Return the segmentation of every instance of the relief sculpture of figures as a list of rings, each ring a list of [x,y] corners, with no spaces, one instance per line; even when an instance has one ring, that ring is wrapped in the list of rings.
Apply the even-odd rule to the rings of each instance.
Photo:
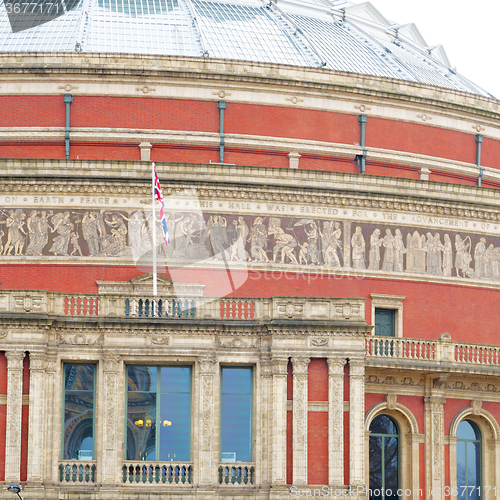
[[[10,210],[5,223],[8,230],[7,235],[7,240],[4,249],[4,255],[11,255],[11,251],[14,250],[14,255],[22,255],[23,249],[24,248],[26,232],[23,227],[25,224],[25,215],[21,209],[14,210]]]
[[[295,256],[294,251],[298,244],[296,238],[292,235],[285,232],[279,224],[279,219],[277,219],[273,225],[270,220],[269,234],[274,234],[275,243],[273,250],[273,262],[277,262],[286,263],[286,256],[293,264],[299,264]],[[277,260],[278,253],[282,259],[278,262]]]
[[[247,225],[243,217],[239,216],[237,220],[233,220],[233,224],[235,235],[235,241],[231,245],[231,254],[230,261],[246,261],[248,258],[248,254],[245,248],[245,243],[249,234],[249,230]]]
[[[341,267],[341,265],[337,249],[342,253],[342,245],[340,240],[342,233],[341,228],[339,222],[330,222],[329,226],[326,230],[328,237],[324,239],[326,240],[327,247],[325,251],[325,263],[330,267]]]
[[[395,256],[394,265],[394,270],[398,272],[404,272],[404,254],[408,252],[404,245],[402,234],[399,228],[395,230],[394,245]]]
[[[355,269],[365,269],[365,259],[366,243],[360,226],[357,226],[354,234],[351,239],[352,251],[352,259],[353,263],[352,267]]]
[[[380,270],[380,248],[383,243],[384,239],[380,237],[381,231],[377,227],[373,232],[370,238],[369,264],[368,270]]]
[[[462,273],[462,277],[469,277],[473,274],[473,270],[469,266],[472,260],[470,253],[471,241],[470,237],[468,236],[463,239],[457,234],[455,238],[455,248],[456,250],[455,265],[457,276],[460,277],[460,270]]]
[[[97,214],[94,212],[86,212],[82,220],[82,227],[83,237],[87,243],[90,255],[94,256],[98,255],[100,251],[99,242],[99,226],[97,218]]]
[[[426,236],[427,240],[425,245],[425,249],[427,253],[427,257],[426,261],[427,265],[427,271],[429,274],[438,276],[442,275],[442,256],[441,254],[444,249],[444,247],[441,242],[438,233],[433,237],[429,231]]]
[[[268,237],[268,232],[265,226],[261,217],[256,217],[253,223],[248,239],[251,243],[251,257],[254,262],[269,262],[269,260],[266,253]]]
[[[474,251],[474,262],[475,264],[474,275],[476,278],[480,278],[486,275],[485,270],[485,262],[486,244],[486,240],[483,236],[476,245]]]
[[[230,257],[227,254],[227,249],[229,245],[228,237],[226,228],[227,226],[227,219],[219,215],[211,215],[207,223],[207,228],[204,237],[205,239],[209,238],[213,253],[213,257],[219,259],[226,259]]]
[[[390,272],[394,271],[395,257],[395,239],[390,229],[386,229],[386,235],[383,240],[383,246],[385,247],[384,258],[382,268],[383,271],[390,271]]]
[[[113,214],[111,220],[104,218],[104,223],[110,227],[110,234],[106,234],[100,239],[101,247],[101,255],[109,257],[124,255],[127,251],[128,248],[126,244],[128,231],[124,220],[126,216]]]
[[[442,265],[443,269],[443,276],[450,277],[452,273],[453,262],[452,251],[452,243],[449,235],[445,233],[444,238],[443,261]]]
[[[54,238],[53,243],[48,251],[60,256],[68,256],[68,250],[71,234],[74,228],[74,224],[70,220],[70,212],[61,212],[51,217],[51,221],[53,226],[51,233],[57,232],[58,236]]]
[[[307,256],[309,259],[310,263],[314,265],[319,263],[318,254],[318,242],[319,232],[318,227],[315,221],[313,221],[307,225],[305,231],[307,238]]]

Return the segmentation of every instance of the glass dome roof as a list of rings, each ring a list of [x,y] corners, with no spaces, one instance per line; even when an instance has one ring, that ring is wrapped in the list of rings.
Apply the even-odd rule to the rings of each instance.
[[[65,14],[39,26],[13,33],[3,0],[0,0],[0,52],[68,52],[119,53],[209,57],[313,67],[398,79],[483,95],[492,96],[465,78],[451,70],[444,51],[427,47],[414,25],[403,27],[391,25],[370,3],[358,5],[342,0],[304,0],[301,8],[294,8],[294,3],[280,2],[279,7],[271,2],[265,6],[258,0],[234,0],[230,3],[213,0],[76,0],[74,8]]]

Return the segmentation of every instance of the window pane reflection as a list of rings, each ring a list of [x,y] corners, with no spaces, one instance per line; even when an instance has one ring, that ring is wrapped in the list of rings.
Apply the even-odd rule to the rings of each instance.
[[[176,461],[190,461],[190,424],[191,402],[191,368],[182,366],[164,367],[128,366],[127,430],[126,453],[127,460]]]
[[[252,462],[252,368],[242,367],[224,367],[221,371],[222,382],[221,401],[221,461],[230,462]]]
[[[457,427],[457,481],[458,491],[457,500],[480,500],[481,484],[481,434],[476,424],[467,420],[463,420]]]
[[[397,491],[399,487],[399,430],[395,421],[390,417],[386,415],[379,415],[372,422],[370,426],[369,451],[369,477],[370,499],[375,500],[397,500],[398,496]]]
[[[63,459],[82,460],[93,460],[94,452],[94,383],[95,365],[79,365],[73,364],[64,366],[64,411],[63,434],[63,450],[62,455]]]

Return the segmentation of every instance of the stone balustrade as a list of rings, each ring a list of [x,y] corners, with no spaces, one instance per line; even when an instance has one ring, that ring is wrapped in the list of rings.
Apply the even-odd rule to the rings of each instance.
[[[125,462],[123,465],[123,483],[130,484],[161,484],[178,486],[181,485],[191,485],[193,481],[193,466],[191,463],[165,462]]]
[[[250,486],[254,484],[255,480],[255,468],[253,463],[241,463],[221,463],[218,468],[219,474],[219,484],[224,485],[241,485],[243,486],[248,485]]]

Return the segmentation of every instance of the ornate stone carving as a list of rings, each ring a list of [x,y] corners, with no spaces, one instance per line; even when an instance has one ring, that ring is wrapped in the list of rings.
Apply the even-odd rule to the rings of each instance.
[[[170,344],[170,337],[168,336],[149,336],[149,340],[151,344],[156,345],[161,345],[165,346]]]
[[[203,373],[213,373],[215,370],[218,361],[216,356],[214,355],[205,355],[207,356],[202,356],[198,358],[199,365],[200,367],[200,371]]]
[[[397,395],[392,393],[386,395],[386,400],[388,409],[393,410],[395,409],[397,400]]]
[[[282,357],[284,358],[273,356],[271,360],[271,366],[273,374],[274,375],[287,375],[288,367],[288,358]]]
[[[291,362],[292,360],[293,370],[293,375],[303,375],[307,376],[308,372],[308,367],[310,362],[310,358],[306,357],[292,357]]]
[[[102,356],[102,358],[104,366],[104,371],[110,372],[114,372],[118,371],[121,358],[120,355],[113,354],[109,353],[107,353]]]
[[[35,371],[44,371],[46,366],[46,362],[47,356],[45,353],[39,352],[31,352],[29,353],[30,365],[30,372]]]
[[[209,452],[212,450],[213,433],[214,429],[213,406],[213,375],[209,374],[202,374],[201,379],[201,446],[202,451]]]
[[[310,344],[311,345],[317,347],[323,347],[328,346],[329,340],[328,338],[313,338],[309,340]]]
[[[215,339],[215,346],[221,348],[249,348],[256,347],[256,343],[255,339],[247,337],[237,337],[233,336],[229,337],[225,337],[217,336]]]
[[[145,85],[141,87],[136,87],[135,91],[140,91],[146,94],[157,91],[156,90],[156,88],[150,87],[146,85]]]
[[[478,415],[481,413],[482,403],[482,402],[483,401],[475,399],[477,400],[472,400],[471,403],[472,410],[474,415]]]
[[[305,102],[303,101],[305,100],[298,97],[294,96],[290,98],[285,98],[285,100],[291,102],[292,104],[296,104],[300,102]]]
[[[212,95],[216,95],[217,96],[221,99],[223,99],[227,97],[232,95],[232,94],[223,90],[219,90],[221,91],[216,91],[212,92]]]
[[[8,362],[8,369],[11,370],[22,370],[23,366],[23,361],[25,356],[25,352],[21,351],[6,351],[5,354],[6,357]]]

